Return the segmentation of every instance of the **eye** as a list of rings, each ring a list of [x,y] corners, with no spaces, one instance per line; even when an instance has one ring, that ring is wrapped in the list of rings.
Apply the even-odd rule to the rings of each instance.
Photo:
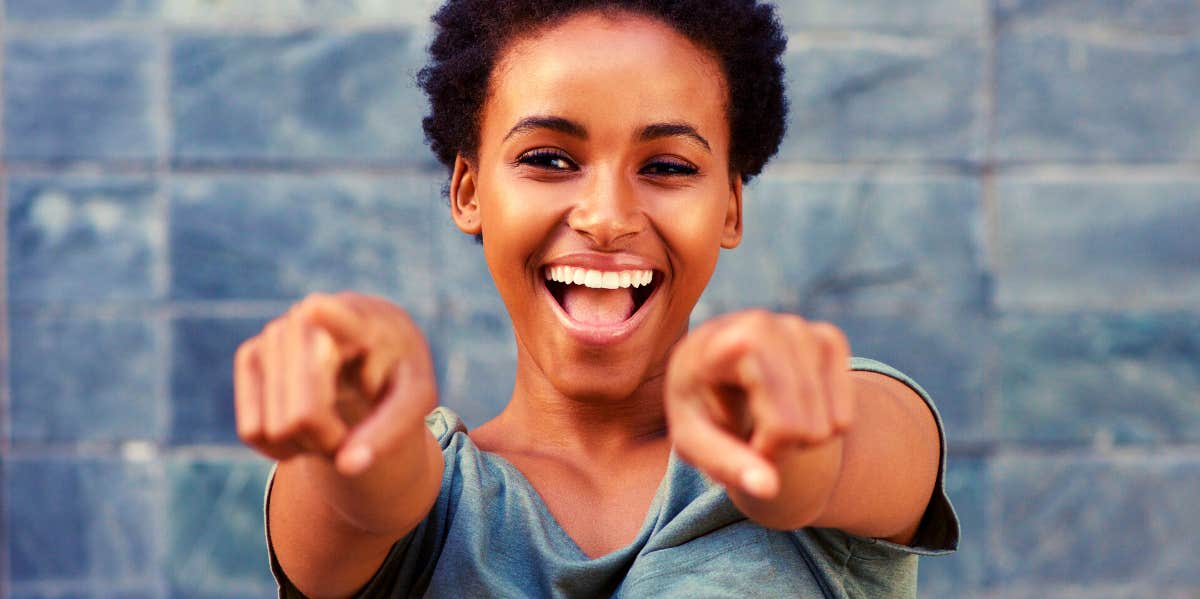
[[[523,153],[516,160],[517,164],[530,166],[541,169],[553,171],[565,171],[574,170],[577,168],[566,153],[558,149],[546,148],[540,148]]]
[[[656,158],[641,169],[641,173],[654,176],[687,176],[697,174],[699,169],[687,162],[680,159],[668,158]]]

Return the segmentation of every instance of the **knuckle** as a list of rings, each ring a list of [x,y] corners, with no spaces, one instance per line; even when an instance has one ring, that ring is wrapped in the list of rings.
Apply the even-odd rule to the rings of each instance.
[[[840,328],[833,324],[828,322],[819,322],[813,324],[813,331],[827,342],[832,348],[840,353],[849,353],[849,341],[845,334]]]
[[[314,328],[311,333],[311,350],[316,363],[324,370],[330,370],[336,368],[339,361],[336,349],[336,344],[333,338],[326,330],[319,328]]]
[[[282,316],[272,320],[265,325],[261,334],[261,337],[265,339],[272,339],[281,334],[284,327],[286,316]]]
[[[288,441],[293,439],[298,435],[299,429],[299,417],[295,416],[288,416],[290,417],[275,420],[268,422],[263,432],[265,441],[273,444]]]
[[[237,435],[244,444],[251,446],[257,446],[261,444],[265,441],[265,436],[261,427],[245,425],[240,418],[236,428]]]
[[[331,299],[329,295],[321,293],[313,293],[308,295],[292,307],[292,312],[305,322],[311,322],[318,311]]]
[[[248,339],[240,344],[236,350],[234,356],[234,362],[236,370],[242,370],[249,366],[254,358],[257,350],[258,341],[258,337],[256,336]]]

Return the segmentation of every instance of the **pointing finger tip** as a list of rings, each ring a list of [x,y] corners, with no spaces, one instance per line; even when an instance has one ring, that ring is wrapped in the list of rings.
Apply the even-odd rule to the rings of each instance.
[[[338,470],[344,474],[349,475],[354,475],[362,473],[370,466],[374,456],[372,450],[364,444],[359,443],[350,445],[339,452],[336,458],[337,466]]]
[[[749,494],[760,499],[772,499],[779,493],[779,482],[777,474],[769,468],[762,466],[753,466],[743,471],[741,478],[741,486]]]

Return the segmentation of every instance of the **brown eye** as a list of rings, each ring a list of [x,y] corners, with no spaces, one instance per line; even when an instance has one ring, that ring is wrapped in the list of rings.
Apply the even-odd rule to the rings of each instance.
[[[642,168],[641,173],[654,176],[685,176],[697,174],[698,169],[689,163],[680,160],[664,159],[656,159]]]
[[[575,170],[576,166],[565,153],[559,150],[549,149],[539,149],[522,154],[517,160],[518,164],[525,165],[547,170],[560,171]]]

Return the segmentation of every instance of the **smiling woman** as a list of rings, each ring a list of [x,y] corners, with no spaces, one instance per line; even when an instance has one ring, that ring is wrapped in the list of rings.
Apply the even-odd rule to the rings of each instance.
[[[450,170],[450,213],[462,232],[482,238],[484,257],[513,323],[518,369],[508,405],[498,417],[471,431],[437,400],[431,357],[423,336],[403,311],[384,300],[349,293],[308,298],[238,349],[236,376],[238,432],[246,442],[280,461],[267,497],[269,539],[281,596],[346,597],[463,596],[903,596],[915,594],[916,555],[948,552],[957,544],[957,521],[941,486],[945,441],[932,402],[914,382],[882,364],[850,358],[848,342],[835,326],[762,311],[727,314],[689,332],[690,314],[712,275],[721,249],[736,248],[742,237],[743,183],[759,172],[779,144],[785,114],[779,60],[784,44],[770,7],[751,2],[449,2],[434,19],[440,27],[423,80],[433,108],[424,125],[435,152]]]

